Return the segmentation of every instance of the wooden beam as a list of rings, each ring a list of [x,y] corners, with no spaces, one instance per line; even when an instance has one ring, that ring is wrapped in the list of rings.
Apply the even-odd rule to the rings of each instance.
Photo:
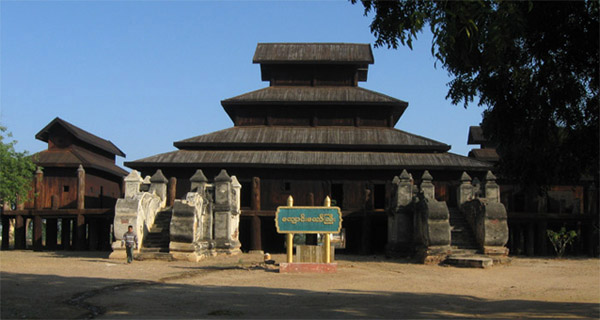
[[[251,207],[253,211],[260,211],[261,209],[261,205],[260,182],[260,178],[258,177],[253,177],[252,180]]]
[[[55,218],[49,218],[51,219],[46,219],[46,248],[50,250],[56,250],[57,248],[57,237],[58,233],[57,222],[58,220]]]
[[[75,246],[77,250],[84,250],[85,248],[86,236],[86,230],[85,217],[83,214],[79,214],[76,218],[75,235],[76,233],[76,244]]]
[[[167,205],[169,206],[173,206],[175,198],[176,198],[176,188],[177,180],[175,177],[171,177],[169,180],[168,189],[168,196]]]
[[[257,215],[253,215],[252,218],[252,235],[251,250],[255,250],[258,251],[262,250],[262,246],[261,223],[260,217]]]
[[[80,165],[78,169],[77,170],[77,178],[78,176],[77,185],[77,209],[81,210],[85,208],[85,171],[81,165]]]
[[[15,244],[14,248],[17,249],[25,249],[26,244],[26,240],[25,235],[26,235],[25,224],[25,218],[21,215],[17,215],[15,218]]]
[[[34,216],[33,221],[33,230],[32,234],[33,238],[32,240],[33,244],[33,250],[36,251],[42,251],[43,249],[42,234],[43,225],[42,227],[43,222],[41,216]]]
[[[2,237],[1,250],[5,250],[9,249],[9,239],[10,233],[9,235],[10,227],[10,218],[7,216],[2,216]]]
[[[61,228],[62,236],[61,241],[63,251],[64,250],[69,250],[71,246],[71,219],[67,218],[63,218],[61,224]]]

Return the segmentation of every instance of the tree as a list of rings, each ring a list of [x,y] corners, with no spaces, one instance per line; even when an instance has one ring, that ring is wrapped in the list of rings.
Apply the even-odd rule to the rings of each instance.
[[[27,152],[18,152],[14,150],[15,141],[5,142],[5,135],[8,139],[12,137],[11,133],[6,133],[7,129],[0,125],[0,204],[8,203],[12,205],[17,203],[17,195],[19,195],[20,201],[25,201],[31,188],[31,184],[36,167],[31,158]]]
[[[452,76],[447,97],[454,104],[463,104],[465,108],[478,98],[478,105],[485,107],[482,124],[484,135],[497,145],[497,151],[501,158],[498,169],[503,177],[519,182],[530,189],[540,190],[551,184],[577,182],[584,175],[598,176],[599,129],[598,125],[599,83],[599,1],[551,2],[486,0],[474,1],[382,1],[362,0],[365,15],[374,12],[371,30],[376,38],[375,45],[396,49],[400,44],[412,47],[412,42],[424,27],[429,26],[433,34],[432,53],[436,59]]]
[[[575,239],[578,235],[576,231],[573,230],[567,231],[565,227],[562,227],[558,233],[554,231],[549,229],[547,231],[547,235],[553,246],[558,257],[561,258],[564,254],[567,245],[571,244]]]

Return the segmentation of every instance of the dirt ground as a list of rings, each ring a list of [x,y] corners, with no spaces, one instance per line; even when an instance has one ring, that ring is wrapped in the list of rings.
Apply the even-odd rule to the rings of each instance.
[[[338,272],[334,274],[281,274],[263,264],[261,255],[220,256],[199,262],[134,261],[130,266],[123,261],[107,259],[107,253],[4,251],[0,253],[1,318],[121,318],[136,319],[159,318],[422,318],[600,318],[600,259],[534,259],[514,258],[510,265],[497,265],[487,269],[473,269],[415,264],[405,260],[389,260],[376,256],[337,256]],[[284,255],[273,255],[277,262],[285,261]]]

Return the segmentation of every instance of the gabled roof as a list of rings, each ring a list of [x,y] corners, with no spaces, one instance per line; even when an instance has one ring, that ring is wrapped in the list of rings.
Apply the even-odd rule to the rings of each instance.
[[[382,127],[327,126],[306,127],[291,126],[238,126],[175,142],[174,146],[181,149],[236,149],[240,150],[257,149],[330,150],[349,150],[408,151],[446,152],[450,149],[449,145],[430,139],[392,128]]]
[[[46,142],[48,142],[48,138],[50,129],[55,125],[59,125],[66,129],[70,133],[76,138],[82,141],[94,146],[111,154],[117,155],[125,158],[125,154],[115,145],[111,141],[103,139],[76,126],[58,117],[53,120],[40,131],[35,135],[36,139]]]
[[[492,169],[491,164],[451,153],[411,153],[389,152],[349,152],[274,150],[179,150],[171,152],[160,154],[131,162],[126,162],[125,165],[134,169],[148,168],[184,167],[198,168],[205,167],[283,168],[320,169],[358,169],[363,170],[372,169],[396,169],[400,168],[413,169],[444,170],[462,170],[483,171]]]
[[[297,64],[301,63],[312,64],[356,64],[360,65],[367,64],[373,64],[374,60],[370,45],[366,44],[342,43],[258,43],[253,59],[253,63],[268,64]]]
[[[54,167],[77,168],[80,164],[85,168],[92,168],[109,173],[118,177],[122,177],[128,174],[128,172],[118,166],[109,159],[99,156],[83,148],[76,146],[72,146],[67,149],[62,149],[46,150],[32,155],[32,158],[35,164],[44,167]]]

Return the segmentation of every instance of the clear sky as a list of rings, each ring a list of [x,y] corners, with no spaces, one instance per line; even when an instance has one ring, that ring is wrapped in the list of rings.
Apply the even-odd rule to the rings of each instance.
[[[172,142],[231,127],[232,122],[219,104],[221,100],[268,86],[260,80],[260,67],[251,62],[257,42],[332,42],[373,43],[375,39],[368,28],[372,18],[363,16],[363,7],[346,1],[36,1],[4,1],[0,3],[0,123],[8,128],[18,142],[17,149],[33,153],[46,149],[47,145],[35,139],[35,134],[57,116],[79,127],[114,143],[127,155],[126,159],[118,158],[118,164],[174,150]],[[461,105],[455,106],[445,99],[449,78],[446,71],[439,66],[435,69],[431,49],[431,34],[421,34],[412,51],[405,46],[398,49],[374,48],[375,65],[370,65],[367,82],[358,83],[363,87],[409,102],[409,107],[395,127],[452,145],[451,151],[465,156],[472,147],[466,144],[469,125],[480,124],[482,109],[474,105],[465,110]]]

